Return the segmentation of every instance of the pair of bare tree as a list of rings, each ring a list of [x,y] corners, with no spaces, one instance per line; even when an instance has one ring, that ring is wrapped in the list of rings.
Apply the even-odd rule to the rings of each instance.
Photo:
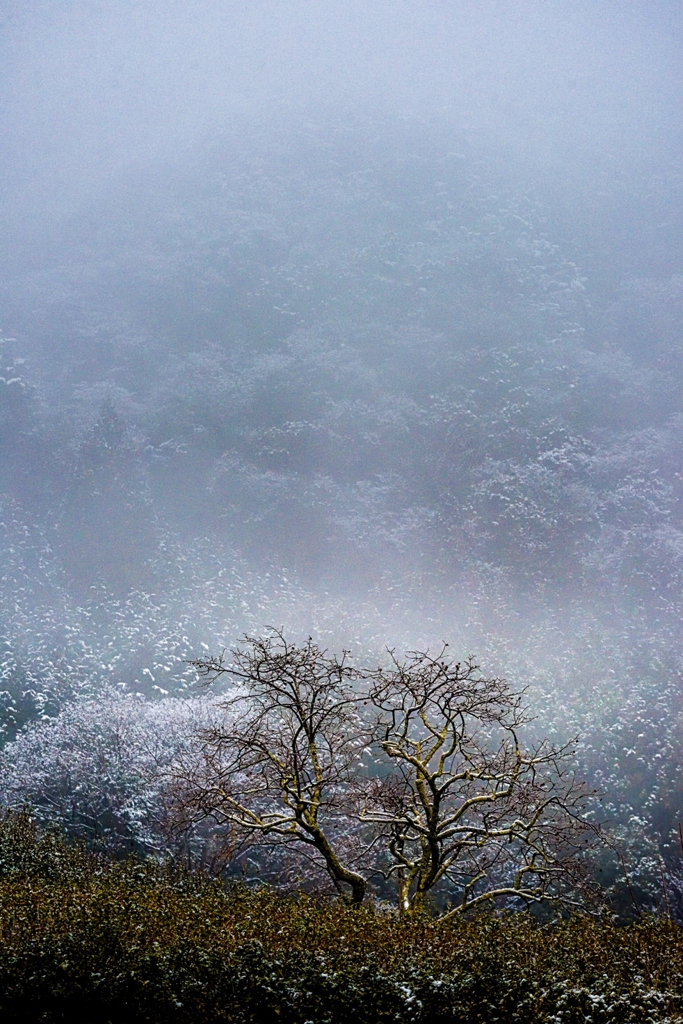
[[[355,669],[346,652],[338,659],[313,643],[290,644],[279,630],[262,637],[247,638],[227,662],[224,656],[196,661],[196,666],[209,680],[228,673],[237,683],[224,701],[225,724],[202,732],[198,756],[182,765],[177,774],[178,817],[186,827],[208,817],[222,825],[236,855],[257,847],[283,866],[293,852],[313,869],[322,867],[338,890],[360,904],[373,884],[383,893],[392,884],[401,913],[417,913],[432,899],[445,920],[487,902],[576,902],[579,855],[596,833],[584,816],[587,794],[571,772],[571,747],[555,747],[544,741],[524,750],[517,734],[529,720],[520,696],[503,679],[485,679],[472,659],[459,663],[448,660],[446,645],[436,658],[416,651],[400,661],[391,651],[387,668]]]

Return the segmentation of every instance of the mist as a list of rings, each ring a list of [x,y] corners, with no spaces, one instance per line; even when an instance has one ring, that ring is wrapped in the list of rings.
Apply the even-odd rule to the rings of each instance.
[[[0,5],[1,357],[0,388],[2,734],[6,743],[112,687],[152,700],[189,699],[197,687],[188,660],[274,626],[364,659],[380,659],[386,647],[420,651],[442,643],[526,688],[542,733],[582,737],[580,770],[603,792],[604,813],[640,864],[644,893],[661,854],[678,878],[677,823],[683,819],[683,780],[677,752],[682,729],[683,510],[682,13],[680,3],[234,2],[67,2]]]

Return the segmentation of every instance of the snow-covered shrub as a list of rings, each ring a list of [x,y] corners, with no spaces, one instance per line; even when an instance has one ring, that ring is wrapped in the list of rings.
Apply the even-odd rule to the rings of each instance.
[[[0,801],[15,809],[28,804],[39,822],[58,826],[74,837],[90,843],[100,842],[118,853],[135,850],[160,855],[178,854],[187,850],[187,836],[175,837],[169,808],[172,783],[171,769],[180,755],[188,756],[197,732],[213,723],[218,712],[216,698],[209,694],[188,699],[168,698],[154,702],[108,687],[97,698],[77,700],[67,705],[56,718],[31,724],[0,752]]]

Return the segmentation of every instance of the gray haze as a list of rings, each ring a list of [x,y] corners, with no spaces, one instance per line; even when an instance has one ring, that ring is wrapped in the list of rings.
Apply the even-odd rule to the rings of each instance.
[[[612,167],[675,153],[680,143],[680,5],[676,3],[637,3],[375,2],[244,3],[106,2],[69,2],[2,5],[2,171],[9,202],[3,214],[11,219],[50,220],[110,186],[131,165],[190,151],[208,131],[229,130],[237,118],[265,117],[280,121],[292,115],[324,120],[343,110],[365,115],[408,115],[467,128],[533,164],[550,165],[566,179],[594,159]]]
[[[609,813],[628,839],[672,859],[676,823],[683,815],[683,780],[677,754],[683,723],[683,599],[683,232],[683,8],[679,2],[206,2],[61,1],[0,4],[0,288],[4,336],[0,382],[2,729],[6,739],[73,700],[117,684],[150,697],[193,692],[188,658],[274,624],[375,659],[387,644],[410,649],[449,640],[455,652],[476,653],[485,668],[526,685],[544,728],[559,735],[583,734],[582,769],[604,789]]]

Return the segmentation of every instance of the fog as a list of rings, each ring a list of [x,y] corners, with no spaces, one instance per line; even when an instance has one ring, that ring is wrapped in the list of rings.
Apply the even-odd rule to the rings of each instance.
[[[527,690],[542,732],[582,736],[580,769],[603,793],[604,814],[632,854],[644,890],[658,886],[656,856],[678,877],[677,823],[683,819],[682,734],[683,507],[682,14],[680,3],[485,2],[67,2],[0,5],[2,367],[0,374],[2,729],[5,740],[112,686],[153,699],[187,697],[197,690],[188,659],[272,626],[375,660],[387,646],[420,650],[444,641]]]
[[[676,150],[680,136],[680,12],[678,4],[556,3],[396,3],[160,3],[142,2],[4,3],[2,14],[3,181],[10,183],[4,215],[15,221],[49,221],[113,187],[127,167],[192,150],[208,131],[228,131],[235,118],[284,120],[291,115],[325,121],[336,113],[406,115],[469,129],[532,163],[549,163],[565,180],[581,170],[585,160],[614,161],[611,171],[631,160],[651,160]]]

